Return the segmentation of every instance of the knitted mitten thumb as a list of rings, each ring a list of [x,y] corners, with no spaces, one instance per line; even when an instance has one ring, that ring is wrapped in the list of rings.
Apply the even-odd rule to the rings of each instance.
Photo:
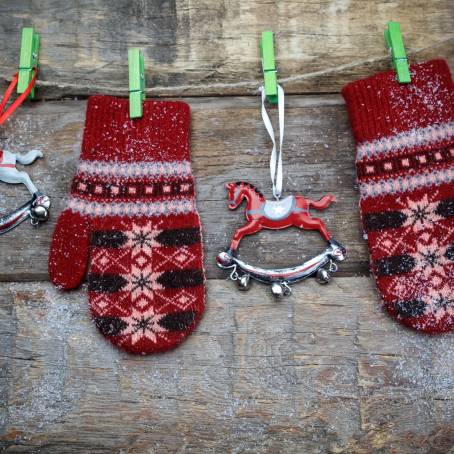
[[[88,262],[89,246],[89,223],[87,217],[65,208],[59,217],[52,241],[49,258],[49,269],[50,279],[55,286],[65,289],[72,289],[78,287],[82,281],[85,275]]]

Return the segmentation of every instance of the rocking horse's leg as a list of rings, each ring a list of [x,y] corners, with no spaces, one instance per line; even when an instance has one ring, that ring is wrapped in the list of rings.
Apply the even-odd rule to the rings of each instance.
[[[23,181],[22,181],[26,186],[29,191],[32,195],[39,191],[38,190],[31,180],[29,176],[26,172],[18,172],[22,175]]]
[[[38,191],[38,190],[31,180],[27,173],[23,171],[19,171],[15,170],[17,171],[11,173],[7,175],[2,175],[1,180],[7,183],[11,183],[16,184],[21,183],[25,185],[32,195]]]
[[[251,222],[236,230],[233,236],[230,248],[233,252],[237,250],[240,242],[243,237],[257,232],[261,230],[262,227],[259,221],[252,221]]]
[[[303,220],[299,223],[296,224],[296,226],[302,229],[311,230],[318,230],[325,240],[328,241],[330,240],[331,236],[322,220],[318,218],[309,218]]]

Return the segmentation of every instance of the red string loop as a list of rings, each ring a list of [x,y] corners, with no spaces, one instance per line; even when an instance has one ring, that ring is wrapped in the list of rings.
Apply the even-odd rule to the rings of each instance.
[[[38,73],[38,68],[33,68],[35,73],[33,78],[23,93],[19,95],[17,99],[5,110],[4,109],[16,86],[18,82],[18,74],[15,74],[5,93],[5,94],[0,104],[0,126],[7,120],[29,95],[35,85]]]

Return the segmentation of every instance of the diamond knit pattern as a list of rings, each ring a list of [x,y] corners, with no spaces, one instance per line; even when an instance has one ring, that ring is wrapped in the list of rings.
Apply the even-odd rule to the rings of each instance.
[[[407,326],[426,332],[435,333],[454,329],[454,86],[446,61],[435,60],[411,66],[412,84],[398,84],[393,70],[348,84],[343,90],[356,143],[357,154],[356,163],[360,195],[361,217],[371,256],[371,269],[386,308],[391,315]]]
[[[128,101],[107,96],[92,96],[88,102],[81,158],[71,186],[71,193],[66,207],[60,216],[54,233],[49,259],[49,271],[52,282],[61,289],[77,288],[87,273],[89,305],[95,326],[115,345],[131,353],[144,354],[165,351],[178,345],[195,327],[203,313],[205,296],[204,285],[203,256],[200,221],[195,205],[194,183],[189,163],[189,108],[185,103],[145,101],[143,118],[131,121],[128,115]]]

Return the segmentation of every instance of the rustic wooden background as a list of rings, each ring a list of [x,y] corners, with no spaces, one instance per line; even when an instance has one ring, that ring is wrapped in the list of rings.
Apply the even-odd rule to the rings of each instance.
[[[0,4],[0,83],[2,90],[17,68],[20,27],[33,25],[42,37],[38,101],[24,105],[0,131],[0,146],[19,152],[32,147],[44,150],[45,158],[28,169],[37,186],[52,197],[52,220],[38,229],[25,224],[0,239],[0,448],[8,452],[334,452],[453,453],[454,439],[454,336],[424,336],[403,328],[383,314],[368,268],[368,256],[359,227],[354,171],[354,150],[340,89],[346,82],[390,67],[382,36],[387,20],[399,20],[412,61],[442,56],[454,67],[454,3],[450,0],[344,0],[312,1],[116,0],[74,1],[3,0]],[[196,332],[178,350],[158,356],[136,357],[118,351],[105,342],[89,320],[84,289],[68,293],[59,292],[47,282],[47,256],[51,235],[78,158],[87,96],[92,93],[127,94],[127,48],[134,46],[144,49],[149,97],[183,98],[192,108],[192,158],[197,184],[199,209],[204,223],[208,296],[207,312]],[[287,92],[285,186],[288,192],[318,197],[331,191],[340,201],[322,215],[339,240],[347,245],[350,257],[329,287],[321,287],[312,280],[294,287],[294,295],[276,303],[268,289],[256,284],[247,294],[239,293],[214,265],[214,255],[225,246],[244,213],[227,211],[223,182],[246,178],[269,193],[268,164],[270,145],[260,119],[256,90],[262,80],[257,43],[262,30],[270,28],[275,31],[279,76]],[[269,266],[296,263],[322,246],[316,234],[290,231],[262,233],[243,242],[243,256]],[[0,207],[3,212],[24,202],[28,196],[24,188],[0,184]]]

